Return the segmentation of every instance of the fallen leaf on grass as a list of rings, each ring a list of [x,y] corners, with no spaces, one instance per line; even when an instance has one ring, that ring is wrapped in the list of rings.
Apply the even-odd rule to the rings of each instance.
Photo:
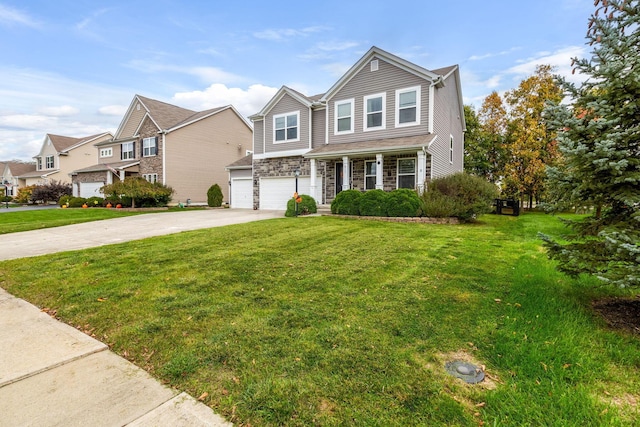
[[[98,300],[96,301],[103,302],[107,300],[107,298],[105,298],[101,297],[96,299]]]
[[[208,392],[205,392],[203,393],[199,396],[197,400],[200,401],[204,401],[208,396],[209,395]]]
[[[501,303],[501,299],[496,298],[496,299],[493,300],[497,303]]]

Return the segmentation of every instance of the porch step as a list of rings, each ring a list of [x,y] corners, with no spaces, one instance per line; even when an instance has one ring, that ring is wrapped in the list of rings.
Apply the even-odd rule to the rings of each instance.
[[[331,208],[329,204],[318,204],[317,207],[317,213],[320,214],[330,214],[331,212]]]

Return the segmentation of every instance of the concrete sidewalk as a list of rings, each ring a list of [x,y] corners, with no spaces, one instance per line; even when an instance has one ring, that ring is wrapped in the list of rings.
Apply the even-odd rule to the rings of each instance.
[[[34,306],[9,294],[0,287],[0,426],[179,426],[232,426],[206,406],[185,393],[180,393],[161,384],[143,370],[108,350],[106,345],[51,317]],[[0,260],[4,260],[115,243],[190,230],[282,217],[283,212],[248,211],[228,209],[149,214],[0,236]]]

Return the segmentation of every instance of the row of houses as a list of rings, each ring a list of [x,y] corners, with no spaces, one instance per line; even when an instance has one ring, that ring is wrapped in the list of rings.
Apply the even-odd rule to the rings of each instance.
[[[340,191],[353,188],[358,190],[408,188],[423,189],[430,179],[462,171],[465,124],[459,69],[457,65],[429,70],[374,46],[325,93],[308,96],[284,85],[260,111],[246,119],[231,106],[196,112],[136,94],[115,134],[106,133],[83,138],[73,138],[47,135],[31,171],[6,176],[17,185],[27,185],[52,179],[72,183],[74,194],[84,197],[96,195],[102,185],[131,176],[141,176],[150,181],[164,183],[175,189],[174,202],[206,203],[206,190],[215,182],[221,186],[226,201],[234,208],[283,209],[295,191],[311,195],[320,203],[330,203]]]

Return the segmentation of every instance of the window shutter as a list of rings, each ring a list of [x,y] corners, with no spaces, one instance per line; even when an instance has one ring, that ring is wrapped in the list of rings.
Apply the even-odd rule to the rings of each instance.
[[[157,135],[155,138],[154,149],[154,155],[157,155],[159,151],[158,148],[159,139]]]

